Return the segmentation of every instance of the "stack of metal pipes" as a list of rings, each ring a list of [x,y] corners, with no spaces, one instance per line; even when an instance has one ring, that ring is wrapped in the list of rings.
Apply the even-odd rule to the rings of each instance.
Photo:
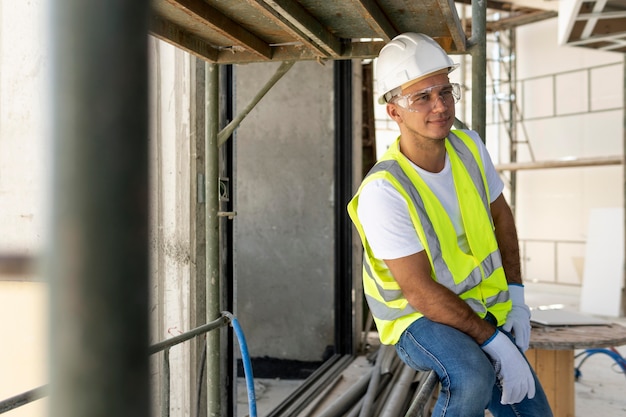
[[[321,410],[311,409],[304,417],[429,417],[432,404],[436,398],[435,388],[438,383],[436,375],[432,372],[417,372],[402,362],[397,355],[393,347],[382,345],[369,358],[373,363],[373,368],[364,374],[335,400]]]

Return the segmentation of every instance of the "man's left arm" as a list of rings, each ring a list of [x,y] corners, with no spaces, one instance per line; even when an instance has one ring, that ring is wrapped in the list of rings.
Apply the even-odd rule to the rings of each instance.
[[[504,272],[509,286],[509,293],[513,306],[503,327],[506,331],[513,332],[517,345],[524,351],[528,349],[530,336],[530,310],[525,302],[524,287],[522,281],[518,238],[514,218],[511,210],[503,195],[502,194],[490,205],[495,229],[495,234],[501,254]]]
[[[508,284],[517,284],[522,285],[519,246],[515,222],[512,212],[502,193],[491,205],[491,211],[494,222],[496,239],[501,253],[503,266]]]

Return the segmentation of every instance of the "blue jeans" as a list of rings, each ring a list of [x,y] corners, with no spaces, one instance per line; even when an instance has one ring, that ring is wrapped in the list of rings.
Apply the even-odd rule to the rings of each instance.
[[[525,398],[521,403],[503,406],[500,402],[502,391],[489,358],[471,337],[449,326],[437,323],[423,317],[411,324],[405,331],[396,345],[397,354],[408,366],[420,371],[434,370],[439,377],[441,388],[432,416],[437,417],[484,417],[484,410],[488,409],[496,417],[552,417],[553,415],[542,387],[533,370],[536,387],[536,393],[533,399]]]

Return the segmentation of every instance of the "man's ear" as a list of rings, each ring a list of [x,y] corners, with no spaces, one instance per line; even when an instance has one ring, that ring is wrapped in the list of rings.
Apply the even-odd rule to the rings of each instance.
[[[399,124],[402,123],[402,117],[400,114],[396,105],[389,103],[386,104],[386,109],[387,113],[395,122]]]

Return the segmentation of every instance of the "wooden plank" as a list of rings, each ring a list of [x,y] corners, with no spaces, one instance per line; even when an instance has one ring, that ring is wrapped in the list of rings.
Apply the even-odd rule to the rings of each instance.
[[[559,410],[558,417],[575,417],[575,402],[574,354],[572,350],[555,351],[555,373],[557,384],[555,395],[556,410]]]
[[[543,388],[551,408],[555,417],[575,417],[574,357],[573,351],[567,350],[556,350],[530,349],[525,353],[528,360],[535,372]]]
[[[201,59],[213,62],[217,61],[218,57],[218,51],[201,39],[188,33],[182,28],[170,22],[155,14],[151,17],[150,33],[157,38],[180,48],[185,51]]]
[[[272,51],[270,45],[235,22],[214,8],[203,1],[199,0],[163,0],[169,6],[188,15],[188,19],[202,25],[219,34],[230,39],[238,45],[246,48],[251,52],[255,54],[260,61],[268,61],[271,57]]]
[[[400,33],[398,31],[393,25],[377,3],[372,0],[357,0],[354,4],[355,8],[359,11],[361,15],[368,24],[385,42],[389,42],[394,37]]]
[[[546,396],[555,416],[557,416],[556,390],[559,382],[556,375],[555,356],[555,351],[549,350],[537,350],[536,355],[537,355],[536,364],[536,372],[546,394]]]
[[[466,52],[467,40],[460,20],[456,12],[456,8],[453,0],[438,0],[438,5],[441,11],[445,24],[449,31],[451,40],[454,42],[455,50],[459,52]],[[451,46],[444,50],[448,51],[453,50]]]
[[[614,323],[609,325],[589,326],[553,327],[549,326],[533,327],[531,335],[530,347],[537,349],[572,350],[576,349],[618,346],[626,344],[626,327],[619,324]]]
[[[267,16],[275,19],[279,23],[283,24],[287,28],[304,43],[317,49],[325,55],[335,58],[341,57],[342,51],[342,45],[341,40],[336,37],[313,16],[306,11],[299,3],[291,1],[281,0],[253,0],[249,3],[272,12]]]

